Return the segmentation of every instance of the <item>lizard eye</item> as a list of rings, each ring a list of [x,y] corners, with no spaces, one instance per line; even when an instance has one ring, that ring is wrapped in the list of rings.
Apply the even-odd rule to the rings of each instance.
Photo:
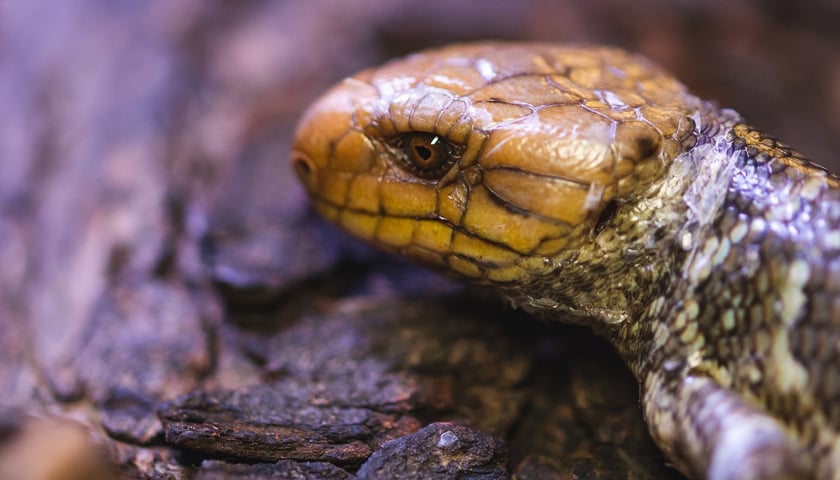
[[[400,136],[396,143],[399,150],[398,155],[401,166],[418,176],[428,179],[434,179],[442,177],[451,167],[459,157],[461,148],[455,146],[438,135],[426,133],[414,132]]]

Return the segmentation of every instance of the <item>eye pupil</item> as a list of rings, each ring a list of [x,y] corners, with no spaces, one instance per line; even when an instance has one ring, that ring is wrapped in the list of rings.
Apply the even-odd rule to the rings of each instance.
[[[432,155],[432,151],[428,148],[424,146],[415,146],[415,152],[424,160],[429,160],[429,159]]]

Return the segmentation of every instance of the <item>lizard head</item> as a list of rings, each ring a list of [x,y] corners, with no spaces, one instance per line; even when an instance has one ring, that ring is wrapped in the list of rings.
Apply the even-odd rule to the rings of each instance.
[[[385,250],[468,279],[501,287],[526,284],[562,263],[585,248],[598,257],[598,235],[614,226],[616,214],[649,192],[693,134],[695,124],[688,117],[699,108],[699,100],[685,92],[685,88],[645,59],[611,48],[563,47],[545,44],[476,43],[423,52],[361,72],[339,83],[313,104],[303,116],[295,135],[291,162],[319,212],[343,228]]]

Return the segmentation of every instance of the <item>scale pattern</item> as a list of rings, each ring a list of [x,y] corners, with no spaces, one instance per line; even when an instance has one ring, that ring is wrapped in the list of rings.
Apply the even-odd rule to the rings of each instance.
[[[739,115],[691,95],[685,87],[645,59],[614,48],[479,42],[420,53],[357,74],[331,89],[303,115],[290,159],[320,213],[357,236],[391,252],[489,288],[510,299],[513,304],[545,318],[587,325],[612,342],[640,381],[645,416],[655,440],[679,469],[691,476],[713,478],[837,478],[840,473],[840,193],[838,178],[746,125]]]

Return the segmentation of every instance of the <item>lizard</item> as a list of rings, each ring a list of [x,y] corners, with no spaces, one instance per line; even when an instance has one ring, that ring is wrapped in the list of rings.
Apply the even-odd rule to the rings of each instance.
[[[840,238],[840,178],[775,139],[754,129],[736,112],[695,96],[682,84],[648,59],[613,47],[479,41],[423,51],[353,75],[326,92],[303,114],[294,136],[290,160],[317,211],[352,234],[388,251],[496,292],[513,305],[542,318],[589,326],[613,345],[639,382],[642,409],[653,439],[678,470],[695,478],[840,478]]]

